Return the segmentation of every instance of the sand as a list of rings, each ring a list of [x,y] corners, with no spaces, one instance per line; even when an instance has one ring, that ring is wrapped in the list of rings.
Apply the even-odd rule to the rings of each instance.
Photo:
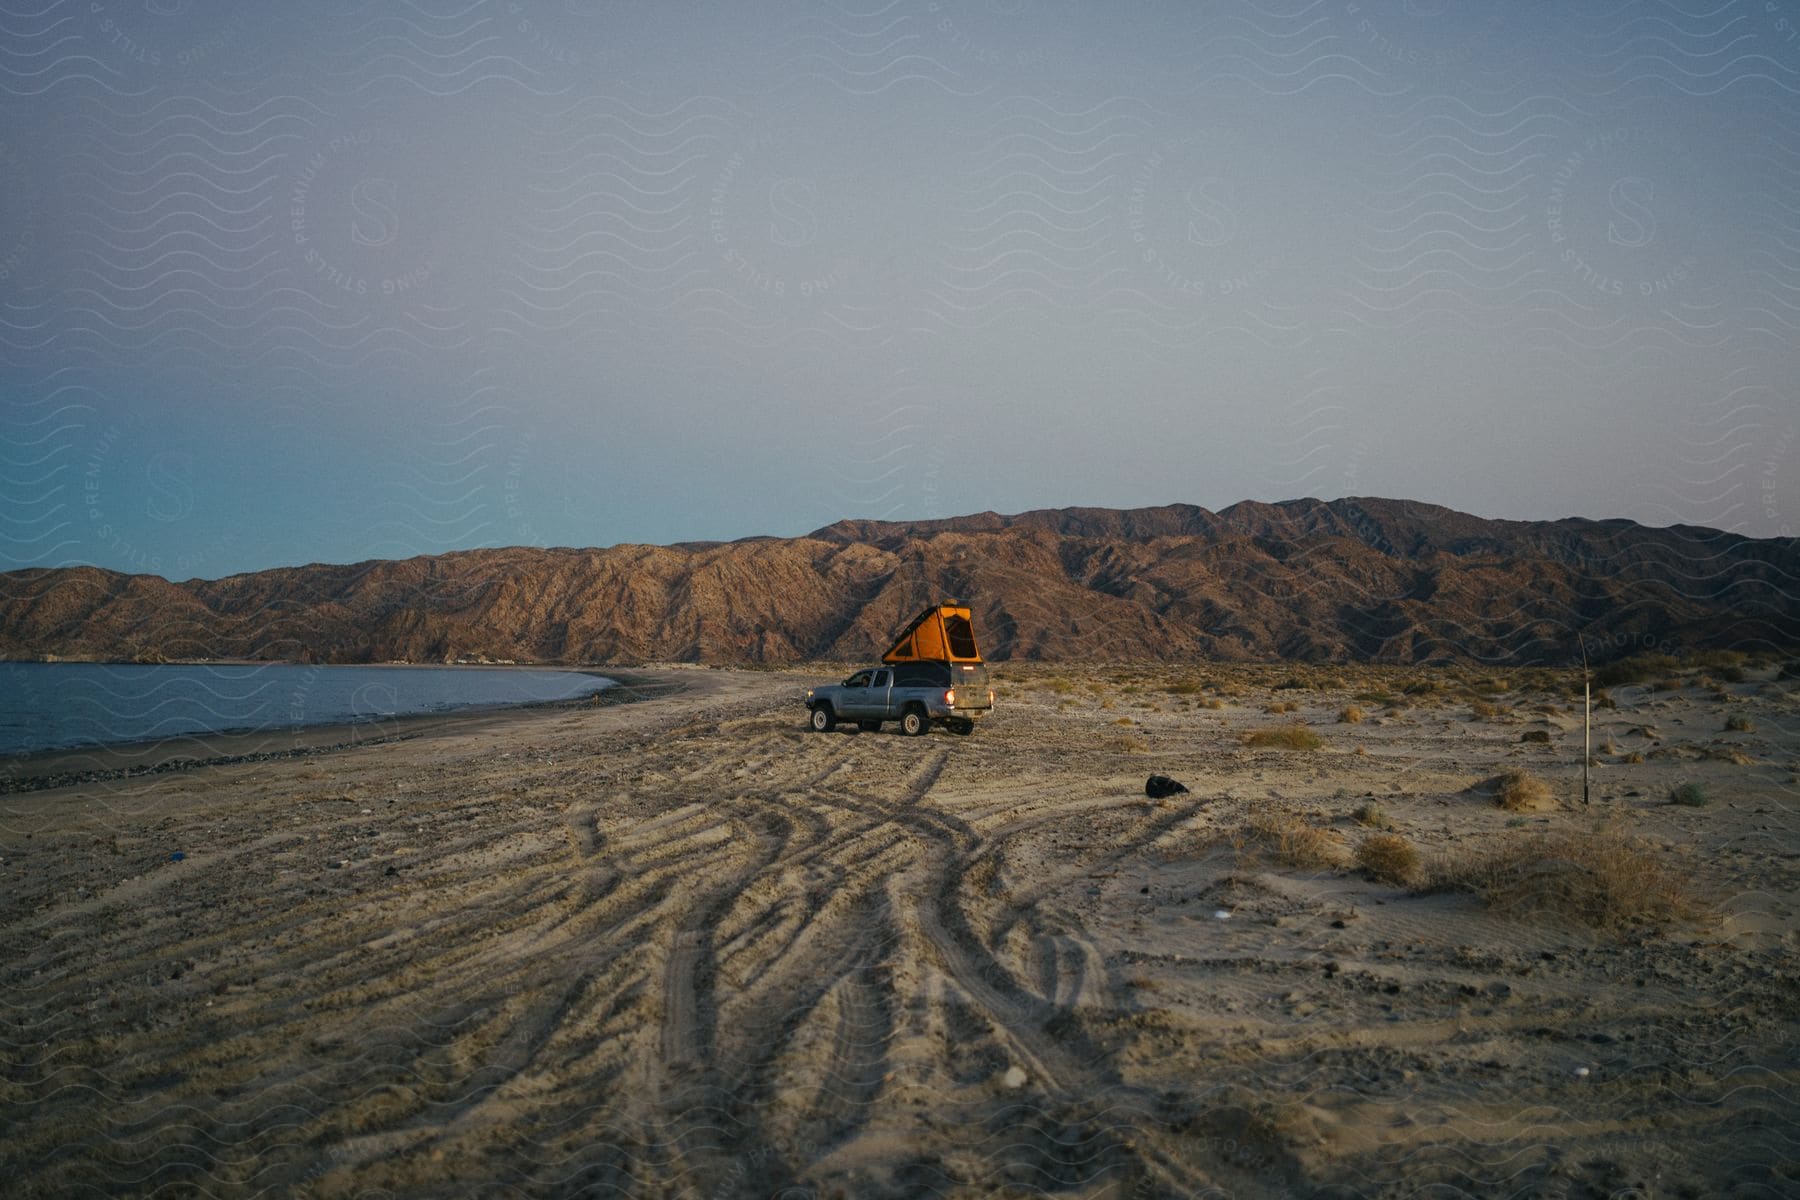
[[[1566,679],[1491,671],[999,666],[1000,708],[973,736],[806,732],[800,693],[838,670],[641,672],[655,698],[624,705],[544,709],[408,731],[391,741],[86,782],[1,796],[0,1192],[20,1195],[603,1196],[1790,1196],[1800,1194],[1799,682],[1753,666],[1734,682],[1687,677],[1682,691],[1618,688],[1597,716],[1591,805],[1579,803],[1580,714]],[[1581,872],[1541,862],[1509,896],[1458,889],[1476,855],[1561,834],[1622,846],[1684,883],[1665,913],[1642,876],[1625,888],[1606,927],[1587,924]],[[1378,880],[1351,859],[1385,825],[1420,852],[1415,888]],[[1486,782],[1514,767],[1547,783],[1550,802],[1505,811]],[[1320,737],[1317,750],[1250,749],[1242,734],[1297,721]],[[1151,772],[1183,780],[1189,794],[1146,800]],[[1681,781],[1704,787],[1704,807],[1666,803]]]

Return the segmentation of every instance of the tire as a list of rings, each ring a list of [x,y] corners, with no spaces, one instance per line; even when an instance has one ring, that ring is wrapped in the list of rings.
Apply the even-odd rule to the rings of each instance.
[[[812,709],[809,721],[811,728],[817,732],[829,732],[834,729],[836,722],[835,714],[829,704],[821,704]]]
[[[921,736],[929,731],[929,721],[923,709],[915,705],[907,708],[903,714],[900,722],[902,733],[907,736]]]
[[[954,718],[946,723],[949,730],[954,734],[961,736],[972,734],[975,728],[975,722],[967,718]]]
[[[872,733],[879,732],[883,723],[879,720],[859,720],[857,724],[860,731]]]

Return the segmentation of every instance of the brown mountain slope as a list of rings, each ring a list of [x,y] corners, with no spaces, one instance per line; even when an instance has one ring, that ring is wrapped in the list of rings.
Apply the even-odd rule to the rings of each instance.
[[[0,573],[0,656],[239,657],[348,662],[476,657],[548,662],[694,661],[761,662],[870,657],[923,603],[954,594],[973,603],[989,657],[1048,659],[1287,658],[1410,662],[1454,658],[1513,663],[1570,661],[1581,631],[1598,658],[1655,648],[1790,648],[1800,644],[1800,551],[1792,540],[1751,539],[1691,526],[1656,530],[1624,521],[1495,522],[1431,505],[1376,499],[1239,504],[1217,513],[1187,505],[1135,510],[1068,509],[904,523],[843,521],[804,537],[665,547],[624,545],[603,549],[497,549],[349,565],[311,565],[183,584],[85,567]]]

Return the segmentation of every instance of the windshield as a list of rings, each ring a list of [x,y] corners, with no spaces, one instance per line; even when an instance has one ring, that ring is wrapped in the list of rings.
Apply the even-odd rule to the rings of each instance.
[[[842,686],[850,688],[864,688],[869,686],[871,672],[865,670],[854,674],[843,682]]]

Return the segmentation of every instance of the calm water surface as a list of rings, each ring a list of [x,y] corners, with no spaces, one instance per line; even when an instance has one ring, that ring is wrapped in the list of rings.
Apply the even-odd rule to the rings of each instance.
[[[0,755],[137,741],[187,734],[266,730],[584,697],[613,684],[612,680],[576,671],[512,668],[455,667],[252,665],[122,665],[79,663],[0,663]]]

